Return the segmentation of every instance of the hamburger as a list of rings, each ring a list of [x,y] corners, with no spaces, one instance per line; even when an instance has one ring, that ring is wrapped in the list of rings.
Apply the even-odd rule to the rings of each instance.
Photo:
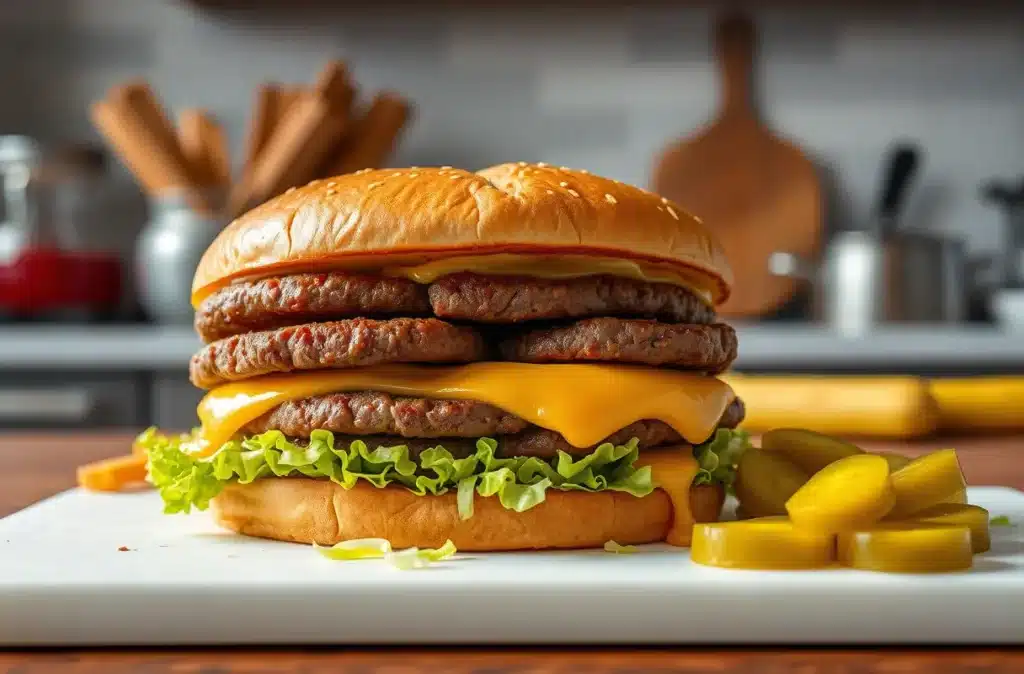
[[[181,437],[149,430],[138,440],[148,453],[148,471],[170,514],[211,507],[219,525],[244,535],[323,545],[361,538],[386,538],[396,547],[438,547],[449,539],[462,551],[600,547],[607,542],[689,544],[693,523],[717,520],[746,436],[736,429],[744,417],[743,404],[717,377],[737,356],[736,332],[716,320],[714,306],[729,297],[731,274],[720,246],[697,217],[650,192],[582,171],[521,163],[495,166],[475,173],[448,167],[361,171],[294,188],[235,220],[220,233],[197,265],[192,291],[196,328],[205,345],[190,359],[190,381],[207,392],[198,408],[199,428]]]

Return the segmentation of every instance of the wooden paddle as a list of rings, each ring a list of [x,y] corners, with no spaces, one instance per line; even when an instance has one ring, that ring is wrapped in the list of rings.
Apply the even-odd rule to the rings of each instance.
[[[814,166],[795,145],[773,134],[757,117],[752,104],[752,77],[755,36],[752,22],[742,17],[729,17],[717,25],[716,45],[722,76],[722,101],[717,119],[694,136],[667,148],[654,171],[654,189],[702,218],[721,240],[737,279],[730,299],[719,309],[722,316],[751,317],[767,314],[779,308],[797,290],[797,280],[772,276],[767,265],[772,251],[789,251],[813,260],[817,258],[822,222],[821,190]]]

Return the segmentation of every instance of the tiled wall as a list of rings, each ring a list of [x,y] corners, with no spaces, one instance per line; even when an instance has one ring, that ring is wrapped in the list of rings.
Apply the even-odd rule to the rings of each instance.
[[[395,163],[479,166],[507,160],[539,160],[582,167],[646,185],[655,153],[666,143],[698,126],[712,112],[717,96],[716,73],[709,54],[709,11],[689,8],[593,9],[586,8],[501,10],[471,8],[439,10],[430,2],[373,10],[296,11],[257,18],[203,11],[182,0],[12,0],[0,3],[0,130],[24,130],[50,138],[91,135],[84,105],[114,83],[131,75],[146,75],[169,104],[207,106],[227,122],[236,149],[241,139],[253,88],[262,80],[308,81],[327,56],[347,58],[365,89],[392,87],[413,98],[420,110]],[[867,218],[879,178],[879,161],[888,143],[902,137],[917,139],[927,151],[926,173],[910,204],[912,222],[969,236],[976,251],[999,247],[1002,218],[977,200],[978,183],[989,177],[1024,174],[1024,10],[1008,6],[966,9],[971,3],[949,3],[941,10],[913,2],[915,9],[864,9],[852,0],[826,8],[780,9],[758,12],[762,40],[759,76],[765,117],[781,132],[796,138],[821,165],[829,187],[832,226],[855,224]]]

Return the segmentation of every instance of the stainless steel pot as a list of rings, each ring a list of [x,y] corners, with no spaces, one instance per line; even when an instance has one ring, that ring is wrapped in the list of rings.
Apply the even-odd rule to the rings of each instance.
[[[834,237],[820,263],[801,259],[789,252],[776,252],[769,260],[770,270],[777,275],[798,278],[811,283],[814,288],[814,317],[845,336],[861,336],[883,323],[926,323],[946,324],[964,321],[967,316],[967,299],[977,262],[969,261],[962,240],[924,233],[899,231],[890,233],[885,239],[866,232],[844,232]]]

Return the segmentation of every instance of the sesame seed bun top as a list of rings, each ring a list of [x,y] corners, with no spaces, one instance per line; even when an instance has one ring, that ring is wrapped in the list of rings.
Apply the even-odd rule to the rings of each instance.
[[[582,256],[629,260],[678,278],[680,284],[698,289],[715,303],[726,301],[733,278],[721,247],[699,219],[672,202],[641,189],[581,171],[522,162],[495,166],[475,173],[448,167],[369,170],[317,181],[285,193],[248,212],[227,226],[206,251],[195,273],[191,297],[196,306],[206,295],[238,278],[310,270],[383,268],[421,263],[447,257],[499,254]]]

